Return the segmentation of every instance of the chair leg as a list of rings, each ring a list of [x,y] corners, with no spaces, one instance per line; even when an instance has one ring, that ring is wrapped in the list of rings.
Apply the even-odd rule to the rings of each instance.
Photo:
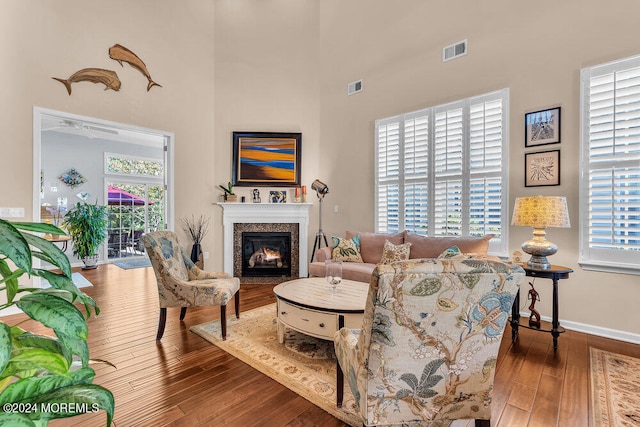
[[[486,420],[476,419],[475,422],[475,427],[490,427],[490,420]]]
[[[226,305],[222,305],[221,307],[220,305],[221,318],[220,323],[221,321],[222,340],[226,340],[227,325],[226,324]]]
[[[341,409],[343,401],[344,385],[344,375],[341,366],[336,358],[336,381],[337,407]]]
[[[164,333],[166,322],[166,308],[160,308],[160,315],[157,334],[156,341],[160,341]]]
[[[180,321],[183,321],[185,317],[187,311],[187,307],[182,307],[181,310],[180,317]]]
[[[240,291],[238,290],[235,295],[235,309],[236,317],[239,318],[240,308]]]

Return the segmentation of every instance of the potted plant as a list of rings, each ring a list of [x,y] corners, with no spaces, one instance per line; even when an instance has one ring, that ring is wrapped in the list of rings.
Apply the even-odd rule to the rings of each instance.
[[[86,269],[93,268],[97,268],[98,254],[99,248],[106,238],[106,229],[108,224],[107,213],[107,207],[96,204],[89,204],[85,202],[78,202],[75,207],[66,214],[62,225],[66,228],[73,243],[73,252],[75,256],[83,261]]]
[[[227,188],[226,186],[220,185],[218,186],[224,191],[223,195],[224,201],[231,202],[235,202],[237,201],[237,197],[233,192],[233,187],[231,182],[228,182]]]
[[[16,306],[32,319],[52,329],[54,337],[34,334],[17,325],[12,326],[0,320],[0,426],[44,426],[50,419],[73,416],[102,409],[107,412],[107,427],[112,423],[114,409],[114,396],[109,390],[93,383],[95,372],[89,366],[89,353],[87,344],[88,328],[84,315],[72,302],[83,303],[87,319],[91,314],[91,306],[97,316],[100,312],[95,301],[77,288],[71,278],[71,268],[67,256],[54,244],[30,232],[65,235],[63,231],[51,224],[37,223],[16,223],[0,220],[0,292],[5,291],[7,303],[0,304],[0,309]],[[18,287],[18,278],[25,274],[48,279],[51,289]],[[61,270],[61,274],[33,267],[33,258],[45,260]],[[62,401],[67,404],[65,410],[60,410]]]

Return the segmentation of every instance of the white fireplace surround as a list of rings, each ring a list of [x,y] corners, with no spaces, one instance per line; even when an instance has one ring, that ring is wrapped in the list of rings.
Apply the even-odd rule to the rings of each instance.
[[[299,277],[308,277],[308,239],[309,213],[312,203],[243,203],[225,202],[216,204],[223,208],[223,262],[224,272],[233,275],[234,249],[234,223],[299,223]]]

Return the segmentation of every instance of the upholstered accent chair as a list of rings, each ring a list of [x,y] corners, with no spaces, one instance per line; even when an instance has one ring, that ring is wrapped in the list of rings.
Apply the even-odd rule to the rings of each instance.
[[[338,406],[342,405],[343,371],[353,395],[364,425],[446,425],[455,419],[476,419],[476,425],[488,425],[491,414],[491,398],[498,351],[514,298],[525,273],[521,267],[488,260],[472,259],[437,260],[426,259],[404,261],[377,266],[372,277],[361,330],[343,328],[334,334],[337,359]]]
[[[236,317],[239,317],[239,279],[231,277],[226,273],[212,273],[201,270],[193,263],[184,248],[180,246],[175,233],[168,231],[159,231],[144,234],[141,238],[152,264],[155,274],[158,288],[160,309],[160,316],[156,341],[161,340],[165,328],[167,307],[182,307],[180,317],[181,322],[186,314],[187,307],[194,306],[220,306],[222,338],[226,340],[226,304],[235,294],[235,307]]]

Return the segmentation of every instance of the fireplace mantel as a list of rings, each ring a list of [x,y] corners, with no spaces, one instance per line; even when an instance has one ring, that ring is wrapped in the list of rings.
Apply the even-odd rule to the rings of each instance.
[[[215,203],[223,208],[223,259],[224,271],[233,275],[234,223],[299,223],[299,277],[308,277],[308,239],[309,213],[312,203],[250,203],[222,202],[224,203]]]

